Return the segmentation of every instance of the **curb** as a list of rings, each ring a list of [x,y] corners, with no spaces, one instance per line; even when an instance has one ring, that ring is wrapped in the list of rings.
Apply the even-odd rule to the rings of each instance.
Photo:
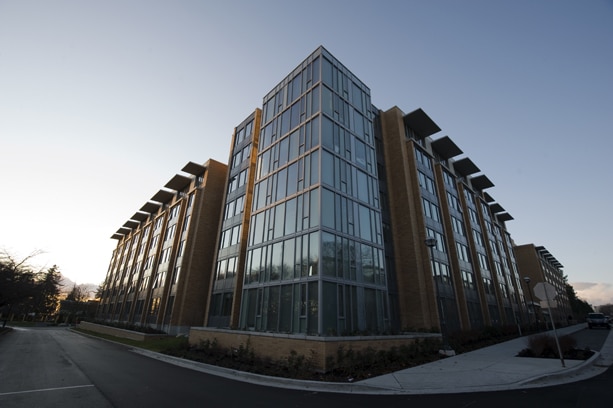
[[[245,382],[257,385],[271,387],[306,391],[366,395],[417,395],[483,392],[513,390],[532,388],[536,388],[569,383],[591,378],[606,371],[611,364],[611,354],[606,347],[601,351],[594,351],[594,355],[576,366],[564,369],[548,374],[544,374],[516,382],[504,384],[466,386],[462,388],[412,390],[400,388],[388,388],[357,383],[326,382],[275,377],[212,365],[156,352],[145,349],[120,343],[90,335],[85,333],[77,332],[79,334],[122,345],[135,353],[151,358],[188,369],[237,381]],[[608,347],[613,350],[613,336],[609,336],[610,343]]]
[[[325,392],[344,393],[385,394],[396,392],[375,387],[357,384],[358,383],[342,383],[324,382],[308,380],[298,380],[280,377],[269,376],[226,368],[154,352],[144,349],[136,348],[132,348],[131,351],[144,356],[193,370],[234,380],[265,386],[280,388]]]
[[[555,373],[538,376],[524,380],[516,384],[520,387],[533,388],[546,386],[550,383],[563,384],[574,382],[593,377],[605,371],[609,366],[599,365],[598,362],[601,358],[601,352],[593,350],[595,354],[582,363],[574,367]]]

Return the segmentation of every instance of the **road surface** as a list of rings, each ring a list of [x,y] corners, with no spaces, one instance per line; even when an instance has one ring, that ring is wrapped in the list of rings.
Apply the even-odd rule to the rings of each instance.
[[[13,332],[0,336],[0,408],[27,407],[131,407],[307,407],[311,408],[344,407],[453,407],[522,407],[608,407],[613,405],[610,395],[613,384],[613,372],[610,368],[606,373],[592,379],[562,386],[512,391],[464,394],[424,395],[355,395],[313,392],[260,386],[219,377],[179,367],[135,353],[128,347],[81,335],[65,328],[15,328]],[[598,345],[608,333],[584,330],[580,342]]]

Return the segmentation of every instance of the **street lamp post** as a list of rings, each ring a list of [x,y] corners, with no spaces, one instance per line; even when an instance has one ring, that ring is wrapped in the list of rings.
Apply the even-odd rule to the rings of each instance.
[[[526,276],[523,279],[526,284],[529,294],[530,294],[531,304],[534,316],[535,322],[535,328],[538,332],[538,322],[536,314],[536,310],[534,307],[534,303],[532,291],[529,285],[531,281],[530,277]],[[529,308],[527,308],[528,310],[528,316],[529,314]]]
[[[426,246],[430,248],[430,253],[432,272],[433,277],[435,284],[436,294],[439,311],[439,316],[441,328],[442,343],[442,348],[439,353],[447,356],[451,356],[455,355],[455,351],[452,349],[448,343],[444,307],[440,292],[438,280],[435,274],[434,254],[433,249],[437,244],[436,238],[430,237],[425,240]]]

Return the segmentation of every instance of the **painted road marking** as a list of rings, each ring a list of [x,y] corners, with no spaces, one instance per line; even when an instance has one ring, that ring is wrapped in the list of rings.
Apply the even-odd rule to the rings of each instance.
[[[93,383],[88,385],[73,386],[65,387],[50,388],[33,390],[22,391],[12,392],[0,393],[0,396],[10,395],[21,394],[29,393],[42,392],[54,391],[61,390],[72,389],[90,387],[94,387]]]

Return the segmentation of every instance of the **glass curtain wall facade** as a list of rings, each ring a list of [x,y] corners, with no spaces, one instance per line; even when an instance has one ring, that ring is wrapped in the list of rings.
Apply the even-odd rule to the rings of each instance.
[[[385,332],[390,325],[383,239],[370,95],[370,90],[321,46],[264,98],[246,262],[239,328],[250,330],[307,334],[323,336]]]

